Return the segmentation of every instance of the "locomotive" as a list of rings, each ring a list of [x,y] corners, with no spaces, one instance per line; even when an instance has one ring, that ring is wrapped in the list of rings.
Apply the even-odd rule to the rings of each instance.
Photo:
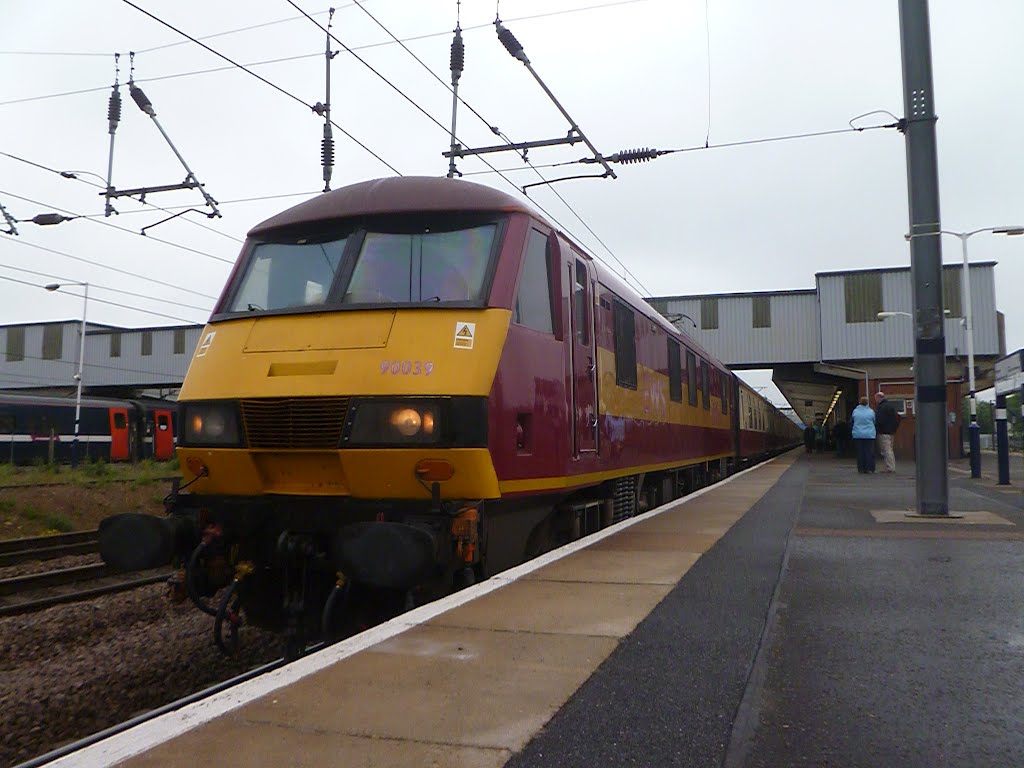
[[[175,560],[184,566],[179,588],[214,618],[214,639],[223,651],[233,650],[241,621],[284,632],[292,654],[313,637],[335,638],[388,613],[501,571],[537,554],[663,503],[798,442],[797,427],[653,309],[618,277],[526,204],[493,188],[446,178],[404,177],[374,180],[335,190],[280,213],[252,229],[203,334],[180,392],[178,457],[183,476],[163,519],[128,513],[107,519],[101,527],[101,552],[107,562],[122,568],[150,567]]]

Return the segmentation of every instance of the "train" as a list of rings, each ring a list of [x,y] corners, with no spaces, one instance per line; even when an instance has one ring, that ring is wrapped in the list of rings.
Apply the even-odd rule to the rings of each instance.
[[[164,461],[173,459],[176,440],[176,404],[168,401],[128,400],[84,396],[80,401],[78,458],[85,461],[128,462],[146,458]],[[75,436],[76,398],[27,394],[0,394],[0,461],[22,465],[41,463],[65,463],[72,460],[72,446]]]
[[[234,652],[243,622],[280,632],[293,655],[312,639],[341,637],[386,615],[489,576],[562,544],[648,510],[800,443],[799,429],[707,351],[661,316],[617,275],[530,206],[498,190],[459,179],[403,176],[366,181],[317,196],[253,227],[200,339],[178,399],[180,485],[171,496],[166,519],[124,512],[101,525],[101,551],[106,562],[126,570],[176,561],[182,568],[172,591],[214,617],[214,641],[224,652]]]

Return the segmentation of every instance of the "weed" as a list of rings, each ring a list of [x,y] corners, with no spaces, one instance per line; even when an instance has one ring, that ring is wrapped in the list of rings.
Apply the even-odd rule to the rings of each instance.
[[[22,512],[23,517],[33,522],[41,523],[47,529],[51,529],[58,532],[69,532],[75,529],[73,525],[63,514],[45,512],[30,504],[25,506]]]

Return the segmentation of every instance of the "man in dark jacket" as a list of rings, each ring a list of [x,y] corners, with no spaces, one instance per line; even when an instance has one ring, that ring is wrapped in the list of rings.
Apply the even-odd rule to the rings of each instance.
[[[803,434],[805,447],[808,454],[812,453],[815,440],[815,431],[813,426],[807,425],[804,430]]]
[[[876,421],[877,441],[884,464],[883,472],[890,473],[895,472],[895,459],[893,449],[893,437],[899,426],[901,418],[894,405],[886,399],[885,394],[880,391],[875,395],[876,407]]]

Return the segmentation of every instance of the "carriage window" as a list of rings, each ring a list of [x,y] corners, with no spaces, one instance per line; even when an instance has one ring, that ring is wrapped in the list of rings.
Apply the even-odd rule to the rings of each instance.
[[[24,358],[24,350],[25,330],[23,326],[21,327],[9,327],[6,332],[7,336],[6,347],[6,362],[22,361]]]
[[[229,311],[261,311],[324,304],[336,273],[348,238],[343,238],[327,242],[261,243],[255,246]]]
[[[121,355],[121,332],[115,332],[110,334],[110,358],[119,358]]]
[[[548,238],[537,230],[531,230],[514,308],[512,322],[549,334],[553,332],[550,282]]]
[[[15,434],[15,427],[16,423],[15,416],[10,414],[0,415],[0,434]]]
[[[142,356],[152,356],[152,331],[143,331],[141,335],[141,352]]]
[[[166,431],[169,426],[168,422],[168,418],[165,414],[160,414],[157,418],[157,425],[159,431]]]
[[[693,352],[687,351],[686,355],[687,365],[688,401],[691,406],[696,406],[698,402],[698,384],[696,356]]]
[[[700,364],[702,397],[704,410],[710,410],[710,387],[708,365],[707,361],[701,360]]]
[[[449,231],[425,231],[414,234],[367,232],[342,303],[397,304],[427,302],[476,302],[481,300],[497,227],[494,223],[480,226]]]
[[[627,306],[616,300],[614,304],[614,345],[616,369],[616,381],[619,386],[636,389],[637,385],[637,374],[635,340],[635,320],[633,312]]]
[[[575,261],[574,300],[575,321],[577,341],[581,345],[589,345],[589,317],[587,297],[587,282],[588,278],[586,265],[578,259]]]
[[[668,343],[669,379],[669,395],[671,401],[682,402],[682,383],[680,349],[679,343],[669,338]]]
[[[45,325],[43,331],[42,358],[46,360],[57,360],[62,359],[62,349],[63,327],[60,325]]]
[[[114,429],[122,429],[126,428],[126,417],[124,413],[118,412],[114,414]]]
[[[729,376],[720,372],[719,374],[720,380],[721,409],[723,414],[728,414],[729,408],[729,394],[731,390],[731,384]]]

